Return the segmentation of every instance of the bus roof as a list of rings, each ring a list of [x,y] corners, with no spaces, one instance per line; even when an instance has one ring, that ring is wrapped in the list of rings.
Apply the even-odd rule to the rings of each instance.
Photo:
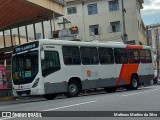
[[[15,53],[25,51],[29,49],[32,49],[38,47],[40,45],[40,46],[45,45],[56,45],[77,46],[92,47],[103,47],[118,48],[136,49],[151,49],[151,47],[149,46],[133,45],[124,44],[120,42],[103,42],[99,41],[98,43],[98,41],[94,42],[90,42],[74,41],[63,40],[47,39],[39,39],[41,40],[37,40],[27,43],[17,46],[14,48],[13,53]],[[39,41],[39,45],[38,44]]]
[[[144,49],[151,49],[151,48],[150,46],[134,45],[123,44],[122,42],[113,42],[109,41],[107,42],[103,42],[99,41],[98,43],[98,41],[94,42],[90,42],[74,41],[62,40],[46,39],[43,39],[39,40],[40,44],[49,45],[53,44],[58,45],[62,45],[77,46],[88,46],[92,47],[90,46],[99,47],[106,47],[121,48],[126,48],[128,46],[129,46],[128,48],[133,48],[133,49],[137,48],[137,49],[141,47]]]

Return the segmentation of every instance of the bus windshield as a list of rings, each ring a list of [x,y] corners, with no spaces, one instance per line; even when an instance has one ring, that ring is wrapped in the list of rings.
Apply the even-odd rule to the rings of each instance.
[[[30,52],[29,52],[13,56],[12,61],[12,74],[13,82],[15,85],[24,84],[31,83],[34,79],[36,76],[38,72],[38,51],[32,51]]]

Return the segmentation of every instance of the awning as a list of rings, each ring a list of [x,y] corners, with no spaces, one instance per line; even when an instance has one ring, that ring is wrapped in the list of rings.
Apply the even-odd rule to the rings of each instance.
[[[45,8],[32,3],[26,0],[0,0],[0,31],[13,28],[15,27],[19,27],[24,25],[31,24],[37,22],[43,21],[49,19],[53,17],[53,11],[50,10]]]

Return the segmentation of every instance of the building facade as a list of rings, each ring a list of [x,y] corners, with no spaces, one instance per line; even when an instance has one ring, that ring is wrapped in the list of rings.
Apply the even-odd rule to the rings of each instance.
[[[143,9],[143,0],[84,0],[66,0],[65,14],[64,18],[65,18],[72,23],[65,24],[66,28],[69,28],[74,29],[75,25],[78,29],[76,33],[81,38],[86,41],[98,40],[103,41],[118,41],[122,42],[124,40],[124,36],[125,32],[127,35],[126,37],[129,44],[146,44],[147,42],[145,34],[145,26],[141,17],[141,9]],[[63,25],[59,24],[56,27],[57,30],[63,29]],[[63,17],[61,17],[56,20],[56,23],[58,23],[62,22]]]
[[[152,52],[153,60],[153,64],[156,71],[159,67],[158,68],[159,64],[160,60],[159,62],[160,56],[159,57],[160,53],[160,24],[154,24],[152,25],[147,26],[147,33],[148,45],[152,47]]]

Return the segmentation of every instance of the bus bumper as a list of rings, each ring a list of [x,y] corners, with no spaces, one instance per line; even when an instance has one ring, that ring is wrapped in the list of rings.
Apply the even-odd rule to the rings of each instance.
[[[39,95],[43,95],[44,93],[44,87],[41,85],[37,86],[36,88],[24,89],[13,89],[13,94],[15,97],[22,96],[30,96]]]

